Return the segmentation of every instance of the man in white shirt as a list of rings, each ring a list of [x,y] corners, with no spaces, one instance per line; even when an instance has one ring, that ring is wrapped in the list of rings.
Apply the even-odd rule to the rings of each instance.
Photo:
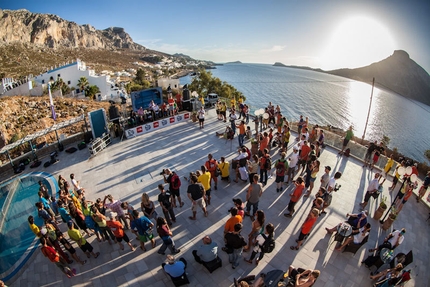
[[[384,240],[384,242],[375,249],[369,249],[369,252],[373,252],[376,250],[380,251],[384,248],[389,248],[387,249],[393,250],[398,246],[404,241],[404,235],[406,231],[404,227],[400,230],[395,230],[387,236]]]
[[[323,208],[321,212],[321,214],[326,214],[325,208],[331,205],[333,191],[338,191],[336,190],[335,190],[336,184],[336,180],[340,178],[342,175],[342,173],[338,171],[335,174],[329,181],[326,188],[327,192],[327,196],[325,201],[324,199],[324,203]]]
[[[374,179],[370,182],[365,195],[364,200],[361,204],[360,204],[363,209],[366,207],[371,196],[376,192],[378,192],[379,186],[379,181],[380,173],[376,173]]]
[[[344,243],[339,247],[334,250],[340,251],[346,246],[352,242],[355,244],[361,244],[365,237],[369,235],[371,227],[370,223],[367,223],[366,225],[359,229],[353,231],[352,235],[345,239]]]
[[[289,166],[287,174],[288,175],[287,182],[285,183],[289,184],[294,179],[296,167],[299,159],[298,149],[295,145],[293,148],[293,152],[289,158],[287,159],[291,162],[289,162]]]

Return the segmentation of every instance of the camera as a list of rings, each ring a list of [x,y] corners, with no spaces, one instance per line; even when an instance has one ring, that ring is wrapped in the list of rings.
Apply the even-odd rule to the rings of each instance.
[[[166,171],[164,168],[160,174],[161,175],[165,175],[166,174],[165,170]]]
[[[334,191],[338,191],[341,187],[341,185],[338,185],[336,182],[334,189]]]

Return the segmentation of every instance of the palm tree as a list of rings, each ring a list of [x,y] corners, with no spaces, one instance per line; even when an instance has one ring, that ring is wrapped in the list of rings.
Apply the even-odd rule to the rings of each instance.
[[[90,86],[87,86],[85,89],[85,96],[91,98],[91,99],[95,99],[96,94],[101,92],[100,91],[100,90],[98,86],[94,85]]]
[[[85,90],[88,85],[89,87],[89,83],[86,77],[81,77],[78,81],[78,86],[81,92]]]

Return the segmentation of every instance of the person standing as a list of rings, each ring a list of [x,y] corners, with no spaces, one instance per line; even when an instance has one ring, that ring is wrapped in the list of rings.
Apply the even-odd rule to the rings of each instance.
[[[288,160],[290,161],[288,171],[287,173],[288,177],[286,183],[287,184],[288,184],[293,181],[294,178],[297,165],[297,164],[299,160],[298,148],[295,146],[293,148],[293,152],[291,155]]]
[[[346,134],[343,141],[343,145],[341,150],[338,154],[342,156],[344,152],[344,151],[347,146],[349,142],[354,136],[353,130],[352,126],[350,126],[346,133]]]
[[[253,183],[249,185],[246,197],[247,204],[246,205],[246,210],[245,215],[250,216],[252,220],[254,220],[254,216],[258,209],[258,206],[259,200],[262,195],[263,191],[262,184],[258,182],[258,175],[255,174],[253,178]],[[252,215],[250,215],[251,206],[253,208]]]
[[[293,193],[290,194],[291,198],[287,208],[289,212],[284,214],[285,217],[292,217],[292,216],[295,211],[294,207],[295,207],[296,204],[301,197],[303,193],[305,186],[303,179],[300,175],[294,183],[296,186],[293,192]]]
[[[69,278],[70,278],[76,275],[76,270],[74,269],[72,270],[68,265],[68,264],[62,261],[58,253],[55,249],[50,246],[48,246],[45,238],[41,236],[40,241],[40,242],[42,246],[41,250],[44,256],[46,257],[52,262]]]
[[[380,178],[381,180],[383,177],[383,181],[381,183],[382,186],[388,176],[388,174],[390,171],[394,163],[394,161],[393,154],[391,154],[387,161],[386,166],[385,164],[383,173]]]
[[[199,111],[198,112],[198,116],[197,114],[199,121],[199,125],[200,129],[204,128],[205,112],[203,105],[202,105]]]
[[[251,184],[253,181],[253,176],[257,174],[259,165],[259,158],[257,154],[253,154],[255,155],[252,155],[252,160],[248,161],[249,180]]]
[[[224,237],[229,256],[229,261],[232,265],[233,270],[234,269],[239,266],[239,259],[242,254],[243,250],[243,247],[246,246],[246,242],[244,238],[240,233],[243,227],[241,223],[238,223],[234,225],[234,230],[235,231],[226,233]]]
[[[176,218],[171,201],[171,194],[165,190],[163,184],[159,184],[158,187],[160,193],[158,196],[158,201],[160,205],[162,208],[164,216],[169,226],[171,226],[172,222],[176,222]]]
[[[372,155],[375,150],[377,146],[377,141],[373,142],[369,142],[369,144],[365,155],[363,167],[366,167],[368,165],[370,168],[371,166]]]
[[[163,243],[159,250],[158,249],[158,254],[165,255],[165,251],[168,247],[172,254],[176,254],[180,252],[180,250],[175,247],[175,244],[173,240],[173,234],[166,221],[163,217],[158,217],[157,220],[157,232],[161,239],[162,239]]]
[[[246,134],[245,121],[242,120],[240,124],[235,126],[238,128],[239,128],[239,132],[238,139],[239,147],[243,146],[244,144],[244,139]]]
[[[299,249],[302,244],[304,239],[307,237],[316,221],[319,215],[319,213],[318,209],[314,208],[313,208],[306,219],[301,228],[301,231],[298,239],[296,240],[297,244],[296,246],[290,246],[291,251],[292,250],[299,250]]]
[[[133,219],[131,222],[131,231],[138,236],[140,242],[140,246],[143,251],[147,251],[144,245],[148,240],[150,240],[152,244],[152,248],[156,247],[156,242],[153,237],[152,229],[154,225],[146,216],[143,216],[139,218],[139,213],[137,210],[133,210]]]
[[[149,219],[154,219],[155,221],[158,217],[158,213],[156,211],[155,205],[153,201],[151,201],[147,193],[143,193],[141,199],[141,210],[145,216]],[[132,217],[132,212],[129,212],[130,218]]]
[[[430,171],[428,171],[426,176],[420,189],[419,192],[417,199],[417,201],[418,203],[420,199],[423,198],[427,190],[429,185],[430,185]]]
[[[263,152],[263,154],[260,159],[260,183],[262,183],[264,187],[267,183],[268,177],[268,171],[270,171],[271,167],[271,161],[269,151],[266,147]]]
[[[327,187],[328,183],[330,179],[330,175],[329,174],[331,170],[331,167],[329,166],[325,166],[324,174],[321,176],[320,183],[320,189],[322,186],[325,190]]]
[[[111,229],[121,250],[124,250],[124,245],[122,244],[122,240],[124,240],[131,249],[131,251],[134,251],[135,249],[130,242],[130,241],[127,235],[124,231],[123,226],[120,222],[116,220],[117,214],[118,213],[112,212],[110,214],[110,218],[111,220],[106,221],[107,226]]]
[[[192,175],[190,179],[192,183],[188,186],[187,193],[188,198],[191,200],[192,204],[191,211],[192,209],[193,216],[188,217],[192,220],[196,220],[196,215],[198,205],[203,211],[205,216],[207,217],[208,215],[204,198],[205,196],[205,190],[201,183],[197,183],[198,179],[197,179],[196,175]]]
[[[86,255],[89,259],[91,254],[95,258],[96,258],[100,255],[100,251],[95,253],[94,254],[92,245],[88,242],[86,240],[81,234],[80,231],[75,228],[74,229],[74,225],[72,221],[68,221],[70,222],[67,222],[68,228],[69,228],[67,233],[68,233],[70,239],[76,242],[81,249]]]
[[[198,182],[200,182],[204,188],[205,192],[205,198],[204,198],[208,206],[209,204],[210,206],[211,194],[211,173],[207,170],[206,166],[201,166],[201,174],[198,178]]]
[[[216,175],[215,177],[216,169],[218,168],[218,164],[216,160],[213,158],[212,154],[208,154],[208,160],[205,162],[205,166],[210,173],[211,178],[214,182],[214,189],[217,190],[217,185],[218,179]]]
[[[243,217],[240,215],[238,215],[238,208],[236,207],[232,207],[230,210],[231,216],[227,221],[224,228],[224,235],[228,233],[229,232],[233,232],[234,230],[234,226],[238,223],[242,223]]]
[[[177,207],[176,202],[176,197],[178,198],[178,202],[180,207],[182,208],[184,204],[181,199],[180,193],[180,189],[181,183],[180,179],[176,172],[173,172],[168,168],[163,171],[165,171],[163,175],[164,179],[164,182],[169,184],[169,191],[171,195],[171,200],[173,207]],[[166,177],[167,174],[167,179]]]
[[[103,204],[107,210],[108,209],[109,209],[114,212],[117,213],[118,219],[122,221],[126,229],[128,229],[130,228],[128,222],[124,213],[121,207],[122,202],[120,201],[122,200],[114,200],[113,196],[109,194],[110,195],[105,196],[104,201],[103,199]],[[109,201],[109,203],[106,203],[106,199],[110,200]]]
[[[264,257],[265,252],[263,250],[263,244],[264,246],[266,240],[273,240],[274,238],[274,226],[272,223],[268,223],[265,227],[265,232],[261,234],[258,235],[256,240],[256,244],[252,252],[250,259],[248,260],[245,259],[245,261],[251,264],[252,264],[253,260],[259,252],[259,256],[256,260],[256,265],[258,265],[260,260]]]
[[[335,192],[337,191],[336,186],[336,182],[342,175],[342,173],[338,171],[335,174],[329,181],[327,185],[326,191],[327,191],[326,199],[324,201],[323,210],[322,208],[321,214],[326,214],[325,208],[326,208],[331,205],[332,198],[333,192]]]
[[[276,190],[277,192],[281,192],[282,190],[282,186],[284,182],[285,178],[285,174],[288,169],[288,163],[286,159],[285,160],[286,154],[287,153],[283,152],[281,154],[281,158],[279,159],[275,162],[276,174],[276,179],[275,181],[277,185],[277,189]]]
[[[234,135],[236,132],[236,123],[237,117],[235,111],[235,110],[233,107],[230,111],[229,118],[231,126],[231,130],[232,129]]]
[[[373,180],[370,182],[365,195],[364,200],[360,205],[363,209],[366,207],[371,196],[373,196],[374,193],[378,192],[379,186],[379,180],[380,174],[378,173],[376,173]]]

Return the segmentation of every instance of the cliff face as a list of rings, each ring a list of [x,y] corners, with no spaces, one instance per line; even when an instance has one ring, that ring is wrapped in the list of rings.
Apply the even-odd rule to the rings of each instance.
[[[0,43],[9,44],[15,43],[28,44],[33,44],[53,48],[60,48],[64,47],[73,48],[89,48],[112,49],[119,49],[123,48],[135,50],[145,50],[145,47],[133,42],[132,38],[121,27],[111,27],[104,30],[97,30],[90,25],[80,25],[63,19],[55,15],[32,13],[26,10],[18,10],[14,11],[8,10],[0,10]]]
[[[342,69],[327,71],[327,73],[349,78],[360,81],[371,82],[373,77],[375,80],[375,85],[381,84],[383,88],[387,88],[401,95],[421,102],[430,105],[430,76],[425,70],[409,57],[409,55],[405,51],[397,50],[388,58],[368,66],[354,69]]]

